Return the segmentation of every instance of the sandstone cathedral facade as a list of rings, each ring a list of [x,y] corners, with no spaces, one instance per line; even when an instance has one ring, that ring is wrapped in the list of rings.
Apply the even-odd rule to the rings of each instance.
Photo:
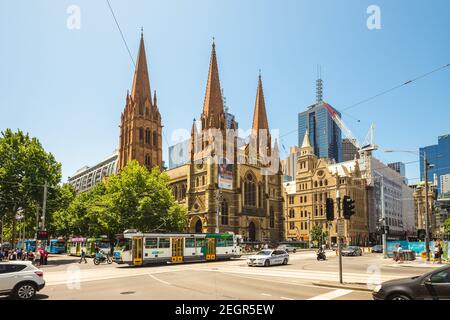
[[[248,142],[238,146],[235,120],[228,126],[226,117],[221,89],[215,44],[213,42],[203,108],[197,127],[195,119],[192,125],[188,163],[167,171],[175,199],[187,208],[188,216],[186,232],[222,232],[231,231],[242,236],[247,241],[266,241],[283,240],[285,231],[284,227],[282,183],[282,175],[276,139],[273,147],[268,123],[261,74],[258,80],[252,127]],[[152,99],[143,37],[142,34],[131,94],[127,93],[125,109],[121,116],[119,162],[119,171],[131,160],[135,159],[149,169],[156,166],[163,170],[162,153],[162,132],[161,117],[157,105],[155,92]]]

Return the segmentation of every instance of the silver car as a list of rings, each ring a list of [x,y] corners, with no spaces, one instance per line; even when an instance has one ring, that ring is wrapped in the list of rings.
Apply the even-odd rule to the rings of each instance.
[[[254,255],[248,257],[247,262],[248,266],[263,266],[267,267],[273,265],[282,264],[286,265],[289,260],[289,255],[286,251],[282,250],[276,250],[266,249],[261,251]]]

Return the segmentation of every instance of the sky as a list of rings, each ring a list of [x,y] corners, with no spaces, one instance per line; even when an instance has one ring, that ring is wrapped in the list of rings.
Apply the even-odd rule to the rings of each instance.
[[[164,126],[163,157],[168,164],[168,146],[178,141],[180,129],[190,130],[193,118],[199,118],[204,98],[212,41],[215,37],[221,84],[228,106],[243,130],[251,127],[259,68],[261,71],[270,129],[280,129],[282,158],[297,141],[297,114],[315,102],[315,81],[317,77],[317,66],[321,65],[325,100],[339,110],[450,63],[450,0],[421,1],[417,0],[309,0],[147,0],[109,0],[132,55],[136,59],[141,30],[143,26],[152,91],[157,90],[158,104]],[[62,165],[63,181],[84,165],[93,165],[108,156],[118,147],[120,116],[125,104],[126,91],[131,88],[134,69],[133,64],[105,0],[70,0],[12,1],[0,0],[0,131],[10,128],[23,130],[38,138],[46,150],[51,151]],[[439,135],[450,133],[450,68],[446,68],[346,111],[342,118],[358,139],[363,140],[371,123],[376,124],[375,141],[380,148],[374,155],[386,163],[395,161],[412,162],[419,160],[417,155],[405,153],[384,153],[386,149],[413,150],[436,143]],[[380,7],[380,29],[369,29],[366,23],[371,14],[366,11],[371,4]],[[406,165],[406,173],[411,182],[418,182],[419,166],[416,162]],[[73,6],[79,10],[79,29],[75,27]]]

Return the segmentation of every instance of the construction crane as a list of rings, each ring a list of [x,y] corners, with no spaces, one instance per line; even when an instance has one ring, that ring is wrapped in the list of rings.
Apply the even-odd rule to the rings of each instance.
[[[375,125],[372,123],[366,136],[363,144],[361,145],[357,138],[353,134],[351,130],[346,126],[339,115],[334,108],[327,103],[322,101],[323,106],[326,108],[330,116],[336,124],[341,130],[344,134],[344,135],[357,149],[361,159],[364,161],[365,167],[365,174],[368,184],[372,184],[371,169],[371,160],[372,152],[378,149],[378,146],[374,142],[374,135]]]

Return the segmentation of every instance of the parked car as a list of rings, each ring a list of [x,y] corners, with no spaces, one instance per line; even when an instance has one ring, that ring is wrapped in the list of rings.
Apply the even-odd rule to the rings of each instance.
[[[273,265],[282,264],[286,265],[289,260],[289,254],[283,250],[278,250],[267,249],[259,251],[257,254],[248,257],[247,262],[248,266],[263,266],[267,267]]]
[[[0,295],[8,295],[23,300],[28,300],[34,298],[37,292],[44,288],[45,284],[43,276],[43,271],[38,269],[29,261],[9,261],[5,262],[0,262]]]
[[[296,253],[297,249],[296,247],[286,244],[281,244],[283,245],[280,245],[275,249],[279,250],[283,250],[289,253],[289,252]]]
[[[426,300],[430,299],[435,300],[450,300],[450,266],[448,265],[435,270],[428,272],[423,275],[410,278],[397,279],[385,282],[375,287],[372,295],[374,300]]]
[[[360,247],[356,246],[349,246],[342,249],[342,256],[362,256],[362,250]]]
[[[381,245],[376,245],[371,248],[371,253],[383,253],[383,246]]]

